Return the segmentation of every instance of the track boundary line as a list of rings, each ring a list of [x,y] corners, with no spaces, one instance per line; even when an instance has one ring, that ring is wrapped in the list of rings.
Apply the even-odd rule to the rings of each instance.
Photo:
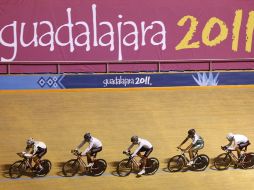
[[[50,176],[40,177],[28,178],[30,177],[22,178],[23,177],[15,179],[7,178],[0,179],[0,183],[8,182],[13,181],[25,181],[40,180],[57,179],[76,179],[88,177],[93,177],[91,176],[85,175],[79,176],[79,175],[71,177],[67,177],[58,175],[54,175]],[[158,175],[156,174],[163,175],[170,175],[179,173],[183,173],[182,174],[187,172],[190,173],[190,172],[199,173],[206,172],[204,173],[211,172],[219,172],[236,171],[247,171],[252,169],[245,170],[237,168],[236,169],[232,168],[229,168],[226,170],[219,171],[215,169],[207,168],[206,170],[197,172],[188,170],[186,171],[175,172],[165,171],[165,169],[161,169],[157,171],[154,175]],[[126,178],[124,177],[120,177],[115,175],[111,173],[105,173],[101,176],[98,177],[111,177]],[[129,175],[135,175],[133,173]],[[150,176],[154,176],[152,175],[147,175]],[[147,176],[142,176],[145,177]]]

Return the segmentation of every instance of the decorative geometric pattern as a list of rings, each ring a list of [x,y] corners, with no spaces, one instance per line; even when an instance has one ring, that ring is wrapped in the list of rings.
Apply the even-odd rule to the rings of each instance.
[[[196,83],[200,86],[217,86],[219,81],[218,80],[219,73],[217,73],[214,77],[212,72],[209,72],[209,74],[207,74],[204,72],[202,73],[197,73],[197,79],[193,74],[192,76]]]
[[[43,76],[42,78],[41,76],[37,82],[38,85],[42,88],[62,88],[62,86],[60,82],[60,81],[62,78],[62,76],[45,76],[45,77]]]

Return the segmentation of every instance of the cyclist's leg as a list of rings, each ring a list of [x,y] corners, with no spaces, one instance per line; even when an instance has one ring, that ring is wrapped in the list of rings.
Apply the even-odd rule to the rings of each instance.
[[[136,154],[142,159],[144,157],[141,153],[140,151]]]
[[[33,157],[33,162],[34,160],[35,164],[34,168],[37,168],[37,166],[40,172],[43,168],[40,162],[41,158],[47,153],[47,149],[43,149],[39,147],[37,151]]]
[[[150,155],[153,150],[153,146],[152,148],[146,150],[144,155],[143,156],[143,167],[147,166],[146,165],[147,159],[149,155]]]
[[[246,152],[247,148],[250,144],[250,142],[248,141],[244,142],[243,142],[237,145],[236,149],[239,160],[243,154],[243,152]]]
[[[88,166],[91,162],[92,163],[91,155],[91,151],[92,149],[86,153],[87,159]]]
[[[149,149],[144,149],[146,148],[142,149],[146,151],[145,152],[142,159],[141,160],[141,168],[140,166],[141,170],[138,174],[141,175],[145,173],[145,168],[147,161],[148,156],[150,155],[153,150],[153,147]]]
[[[190,163],[189,161],[188,165],[192,165],[193,163],[194,156],[194,152],[197,153],[198,151],[199,150],[203,148],[204,146],[204,144],[198,144],[196,145],[195,145],[191,148],[189,149]]]
[[[98,152],[102,151],[102,147],[97,147],[99,148],[92,148],[87,154],[87,158],[88,166],[92,166],[94,161],[96,157]]]
[[[141,152],[145,152],[147,149],[143,147],[137,152],[137,155],[141,158],[139,164],[140,162],[140,166],[138,167],[142,168],[143,166],[143,161],[144,155],[141,154]]]

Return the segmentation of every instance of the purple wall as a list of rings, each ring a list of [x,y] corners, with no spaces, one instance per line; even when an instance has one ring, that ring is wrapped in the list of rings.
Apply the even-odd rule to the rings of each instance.
[[[143,68],[144,64],[135,64],[135,61],[174,61],[198,59],[234,59],[243,58],[248,59],[254,57],[253,43],[254,23],[254,7],[253,0],[211,0],[170,0],[137,0],[120,1],[116,0],[53,0],[34,1],[24,0],[1,0],[0,5],[0,62],[13,62],[12,70],[18,73],[31,71],[40,72],[53,72],[57,70],[54,61],[71,63],[75,61],[85,62],[86,65],[82,64],[73,66],[65,65],[61,68],[63,72],[95,72],[101,72],[105,71],[105,65],[92,64],[95,62],[102,62],[119,61],[120,63],[112,66],[112,71],[122,71],[154,70],[157,65],[150,63]],[[186,64],[172,66],[164,64],[162,70],[170,69],[175,70],[179,68],[185,70],[205,69],[207,65]],[[42,64],[36,61],[49,61],[53,66],[48,65],[41,67],[28,65],[18,66],[15,61],[30,61],[30,64]],[[0,65],[0,73],[4,73],[7,69],[5,65]],[[231,68],[226,64],[218,64],[218,68]],[[134,61],[132,65],[121,63],[121,61]],[[245,66],[253,69],[253,62]],[[232,68],[240,68],[233,63]]]

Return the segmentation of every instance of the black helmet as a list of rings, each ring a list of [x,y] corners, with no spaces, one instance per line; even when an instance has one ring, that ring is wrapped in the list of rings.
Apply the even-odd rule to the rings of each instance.
[[[193,136],[195,133],[195,129],[192,129],[188,130],[188,136]]]
[[[85,132],[84,138],[87,142],[88,141],[91,139],[91,135],[88,131],[86,134]]]
[[[131,142],[134,143],[138,143],[138,136],[132,136],[131,138]]]

